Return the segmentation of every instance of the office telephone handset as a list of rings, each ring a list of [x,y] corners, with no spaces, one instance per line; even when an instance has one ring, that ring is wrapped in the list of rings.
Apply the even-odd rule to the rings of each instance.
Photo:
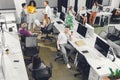
[[[112,47],[109,49],[108,57],[107,55],[107,57],[111,60],[113,61],[111,62],[114,62],[116,58],[116,56]]]

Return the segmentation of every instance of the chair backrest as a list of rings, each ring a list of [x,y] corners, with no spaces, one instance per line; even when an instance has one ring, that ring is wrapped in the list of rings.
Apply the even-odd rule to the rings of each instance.
[[[108,29],[108,33],[114,34],[115,32],[115,26],[109,26]]]
[[[46,67],[46,68],[38,70],[33,70],[32,73],[34,74],[34,78],[37,80],[48,80],[51,76],[50,67]]]
[[[106,40],[107,36],[108,33],[104,31],[101,31],[99,34],[99,36],[103,38],[104,40],[105,38]]]
[[[47,27],[47,30],[50,31],[53,29],[54,25],[54,23],[50,23]]]
[[[38,46],[37,41],[37,37],[33,36],[29,36],[31,37],[26,37],[25,40],[25,47],[37,47]]]

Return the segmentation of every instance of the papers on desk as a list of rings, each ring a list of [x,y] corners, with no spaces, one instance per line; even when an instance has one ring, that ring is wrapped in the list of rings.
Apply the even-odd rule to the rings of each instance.
[[[87,44],[82,40],[78,40],[80,41],[75,41],[75,44],[78,46],[83,46]]]

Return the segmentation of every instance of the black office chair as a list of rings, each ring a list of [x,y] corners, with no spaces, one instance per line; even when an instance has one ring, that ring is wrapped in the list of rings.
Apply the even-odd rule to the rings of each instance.
[[[45,37],[41,37],[41,39],[45,40],[43,41],[48,40],[52,41],[54,38],[54,37],[48,35],[54,32],[53,31],[54,23],[50,23],[47,27],[43,28],[41,28],[42,33],[47,35]]]
[[[112,41],[120,40],[119,35],[119,31],[116,30],[114,26],[109,26],[108,31],[108,33],[107,38]]]
[[[57,61],[58,60],[63,61],[63,65],[65,63],[63,58],[63,54],[62,54],[61,50],[57,50],[57,54],[54,60]],[[68,60],[73,63],[75,61],[71,58],[73,57],[68,57]],[[66,48],[67,52],[68,54],[69,52],[68,48],[67,50]]]
[[[26,64],[27,64],[31,63],[32,59],[33,56],[38,54],[40,49],[40,47],[38,45],[37,41],[37,37],[33,36],[29,37],[26,37],[25,40],[24,48],[22,49],[23,51],[24,56],[29,58],[31,59],[25,59]]]
[[[49,80],[50,77],[52,77],[52,64],[51,62],[49,67],[47,66],[46,68],[38,70],[34,70],[33,69],[32,74],[34,74],[33,78],[35,79],[33,80]]]
[[[78,69],[78,73],[74,74],[75,77],[79,76],[77,75],[82,75],[82,80],[88,80],[89,73],[90,67],[85,58],[82,54],[78,53],[77,60],[78,64],[77,65]]]
[[[54,60],[56,61],[59,60],[63,61],[63,63],[65,63],[63,57],[62,52],[59,50],[57,50],[57,54]]]

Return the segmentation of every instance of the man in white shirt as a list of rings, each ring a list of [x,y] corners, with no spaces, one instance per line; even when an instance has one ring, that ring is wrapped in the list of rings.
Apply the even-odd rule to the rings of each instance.
[[[69,34],[70,28],[69,26],[66,26],[63,32],[62,32],[58,35],[57,46],[58,50],[62,50],[60,51],[62,52],[65,63],[66,65],[67,63],[67,68],[69,68],[70,70],[71,66],[69,64],[69,60],[68,59],[75,50],[69,43],[68,45],[68,40],[72,40],[71,39],[72,34],[70,32]],[[68,54],[66,50],[66,49],[70,50]]]
[[[52,13],[51,9],[49,5],[49,2],[47,1],[44,2],[45,9],[45,13],[43,14],[47,14],[50,19],[52,14]]]

